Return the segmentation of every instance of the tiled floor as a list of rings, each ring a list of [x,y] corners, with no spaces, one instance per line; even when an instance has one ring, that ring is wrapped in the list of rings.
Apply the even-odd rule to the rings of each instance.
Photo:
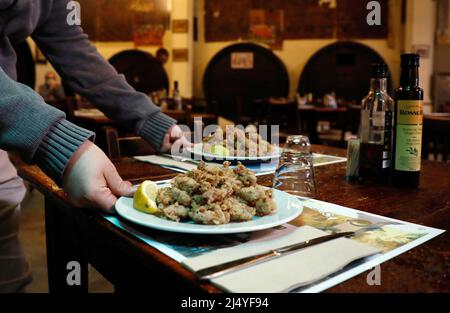
[[[22,204],[22,209],[20,237],[32,271],[33,277],[33,282],[27,288],[27,292],[32,293],[44,293],[48,292],[47,270],[45,234],[44,209],[44,196],[35,189],[32,193],[28,193]],[[90,266],[89,271],[89,292],[113,292],[113,286],[107,281],[94,269]]]

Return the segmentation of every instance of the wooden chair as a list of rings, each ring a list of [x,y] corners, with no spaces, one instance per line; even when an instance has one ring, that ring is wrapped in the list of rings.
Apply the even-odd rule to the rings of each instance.
[[[424,119],[423,137],[422,148],[422,158],[427,159],[439,160],[442,155],[442,161],[447,162],[450,158],[449,145],[450,147],[450,113],[447,117],[441,116],[425,116]]]
[[[123,157],[129,157],[139,155],[146,155],[155,154],[154,148],[141,137],[136,135],[122,136],[121,138],[117,129],[113,127],[108,126],[103,128],[106,143],[106,147],[105,152],[110,159],[117,159]]]

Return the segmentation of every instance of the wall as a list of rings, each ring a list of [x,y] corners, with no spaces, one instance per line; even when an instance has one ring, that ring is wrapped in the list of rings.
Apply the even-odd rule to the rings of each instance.
[[[134,49],[134,42],[96,42],[92,44],[94,44],[101,55],[107,60],[116,54],[122,51],[130,49]],[[47,62],[47,64],[36,64],[36,90],[38,86],[44,83],[44,77],[46,72],[51,71],[55,71],[51,64]],[[171,32],[166,32],[163,42],[166,47],[172,45],[171,40]],[[155,56],[158,47],[139,47],[139,49],[150,53]],[[166,71],[169,77],[169,82],[171,79],[172,67],[172,63],[171,58],[165,65]],[[35,44],[29,37],[28,42],[34,54],[35,52]]]
[[[193,97],[193,71],[194,69],[192,60],[195,59],[193,43],[193,28],[194,6],[194,0],[172,0],[172,8],[171,19],[188,19],[188,33],[172,33],[172,48],[181,49],[187,49],[189,62],[173,62],[172,65],[171,73],[173,81],[178,81],[181,95],[185,97]]]
[[[413,52],[414,45],[428,45],[430,48],[430,54],[428,58],[421,58],[420,74],[420,84],[424,91],[424,99],[425,103],[430,103],[432,96],[432,79],[434,63],[433,57],[434,55],[434,45],[436,21],[436,1],[432,0],[408,0],[407,5],[407,18],[405,30],[406,31],[405,44],[405,52]]]
[[[204,72],[211,58],[222,49],[237,41],[206,43],[204,39],[204,0],[172,0],[172,18],[183,19],[189,19],[189,34],[173,34],[168,30],[164,37],[163,44],[170,52],[172,48],[188,48],[190,63],[173,63],[171,57],[165,67],[172,85],[174,79],[179,81],[182,95],[187,96],[193,95],[199,97],[203,95],[202,81]],[[393,78],[394,86],[398,85],[400,73],[400,52],[410,52],[414,44],[432,44],[434,36],[435,14],[435,5],[434,0],[407,0],[407,22],[405,28],[401,24],[401,0],[390,0],[390,33],[389,38],[381,40],[355,40],[370,47],[379,53],[390,67]],[[294,95],[297,87],[299,76],[310,57],[320,49],[337,41],[328,39],[318,39],[314,40],[284,40],[282,50],[273,52],[285,63],[290,79],[290,94]],[[134,48],[133,42],[96,42],[95,45],[101,54],[107,59],[121,51]],[[430,101],[431,90],[432,60],[432,52],[429,60],[422,60],[421,73],[422,85],[425,90],[426,101]],[[51,65],[41,65],[37,64],[37,85],[42,84],[45,72],[51,69]],[[198,41],[192,43],[193,15],[197,16],[198,26]],[[138,47],[140,49],[154,54],[158,47]]]
[[[282,50],[273,52],[285,63],[290,79],[290,94],[295,95],[300,75],[308,60],[320,49],[337,41],[336,40],[325,39],[315,40],[284,40]],[[390,0],[390,38],[381,40],[355,40],[370,47],[380,54],[384,59],[392,71],[393,80],[396,86],[399,80],[400,54],[402,48],[403,36],[401,22],[401,0]],[[204,0],[198,0],[196,3],[195,12],[198,19],[198,26],[199,32],[198,42],[194,43],[195,52],[194,69],[195,67],[194,78],[194,93],[198,96],[203,95],[202,84],[203,74],[209,62],[215,54],[225,47],[238,41],[222,42],[210,42],[206,43],[204,39],[204,4]]]

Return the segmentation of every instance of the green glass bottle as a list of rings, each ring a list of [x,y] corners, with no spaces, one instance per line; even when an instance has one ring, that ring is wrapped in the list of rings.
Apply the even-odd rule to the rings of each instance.
[[[423,116],[423,105],[424,91],[419,86],[419,69],[420,57],[416,54],[403,54],[401,57],[401,81],[400,86],[396,91],[395,100],[394,154],[393,185],[400,187],[405,187],[418,188],[420,179],[422,140]]]

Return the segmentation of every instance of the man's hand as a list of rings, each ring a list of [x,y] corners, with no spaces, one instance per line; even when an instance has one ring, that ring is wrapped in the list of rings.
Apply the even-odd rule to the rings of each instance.
[[[63,181],[63,188],[68,195],[71,203],[77,207],[89,207],[87,206],[97,207],[108,213],[113,213],[115,203],[117,200],[116,196],[124,196],[132,194],[132,187],[130,182],[126,182],[122,180],[114,166],[105,154],[95,145],[88,140],[77,150],[69,162],[64,174]]]
[[[164,138],[163,143],[161,148],[161,152],[169,152],[173,146],[177,147],[177,151],[179,147],[183,147],[192,146],[192,143],[187,140],[182,130],[178,125],[173,125],[168,131]]]

